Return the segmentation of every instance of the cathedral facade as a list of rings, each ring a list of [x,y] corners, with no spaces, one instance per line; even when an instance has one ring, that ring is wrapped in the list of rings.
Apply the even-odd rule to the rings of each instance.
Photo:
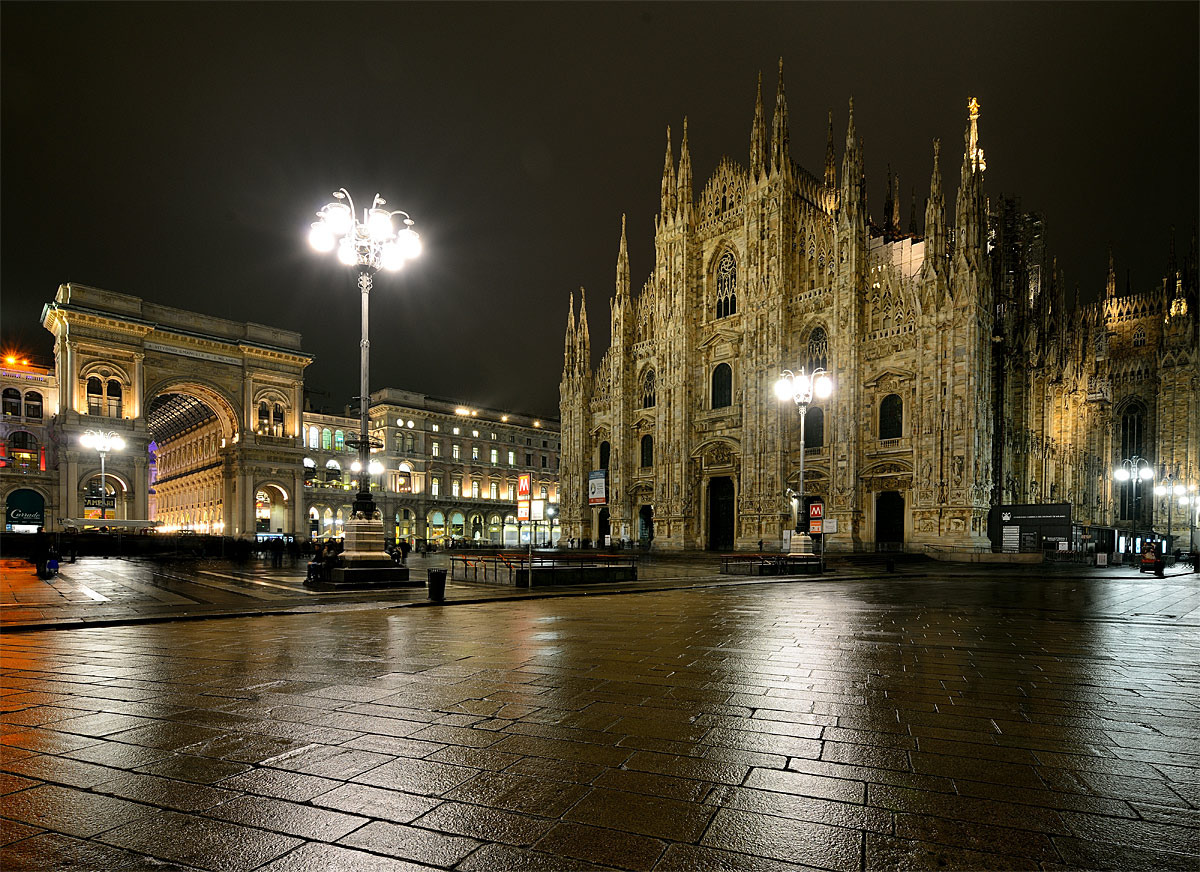
[[[725,158],[695,197],[685,121],[677,166],[668,128],[653,272],[633,296],[623,222],[610,309],[611,345],[593,371],[586,300],[568,311],[561,392],[563,536],[580,539],[653,540],[656,549],[778,549],[793,520],[786,491],[799,490],[802,451],[805,500],[823,502],[827,550],[915,547],[990,550],[989,513],[1006,503],[1070,503],[1075,525],[1118,528],[1135,519],[1159,522],[1153,493],[1114,487],[1113,471],[1133,454],[1149,460],[1159,480],[1172,473],[1186,486],[1197,479],[1197,342],[1195,252],[1160,289],[1117,296],[1111,270],[1108,291],[1097,305],[1067,307],[1062,283],[1042,244],[1040,219],[1003,198],[989,211],[977,101],[969,101],[955,203],[946,205],[936,139],[923,228],[900,229],[898,185],[891,185],[881,225],[869,219],[861,149],[851,105],[839,172],[831,114],[824,171],[811,174],[790,159],[788,116],[781,69],[769,133],[759,84],[747,167]],[[808,406],[803,446],[796,407],[777,401],[772,388],[784,369],[828,372],[833,394]]]

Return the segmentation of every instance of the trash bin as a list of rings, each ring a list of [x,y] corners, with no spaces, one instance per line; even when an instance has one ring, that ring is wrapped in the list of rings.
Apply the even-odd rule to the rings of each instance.
[[[446,569],[431,569],[428,570],[428,596],[430,600],[437,601],[443,601],[445,598]]]

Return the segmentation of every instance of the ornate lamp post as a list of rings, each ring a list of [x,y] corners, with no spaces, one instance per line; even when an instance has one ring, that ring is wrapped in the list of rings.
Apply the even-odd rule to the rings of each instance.
[[[809,376],[802,366],[797,374],[785,369],[775,387],[776,395],[781,401],[791,399],[795,404],[800,416],[800,440],[801,444],[797,499],[799,507],[795,512],[796,528],[791,553],[812,553],[811,539],[808,535],[808,514],[805,502],[804,471],[805,445],[805,419],[807,410],[814,397],[824,399],[831,395],[833,386],[832,380],[823,368],[817,367]]]
[[[96,450],[99,454],[101,466],[101,510],[100,521],[105,520],[105,503],[107,498],[106,477],[106,457],[109,452],[123,450],[125,443],[122,437],[116,432],[95,430],[88,430],[80,437],[80,443],[83,447]]]
[[[1173,542],[1173,521],[1172,510],[1175,500],[1184,496],[1186,492],[1184,485],[1178,481],[1178,476],[1168,472],[1163,478],[1161,483],[1156,486],[1154,491],[1157,496],[1166,497],[1167,507],[1167,535],[1166,552],[1171,551]]]
[[[357,217],[351,195],[343,188],[333,194],[335,199],[317,213],[319,220],[312,224],[309,239],[315,249],[322,252],[337,251],[338,262],[356,269],[361,300],[360,383],[360,431],[346,443],[357,448],[359,469],[370,472],[370,450],[381,445],[369,433],[369,297],[375,275],[380,269],[397,270],[421,252],[420,236],[412,228],[414,222],[406,211],[385,209],[386,201],[376,193],[370,208],[364,209],[361,222]],[[360,475],[358,492],[352,508],[352,520],[346,524],[346,547],[342,559],[349,569],[366,570],[378,576],[381,569],[398,569],[384,551],[382,518],[371,495],[368,475]],[[397,232],[393,222],[396,215],[402,216],[404,228]],[[338,580],[349,581],[344,571]]]
[[[1151,463],[1145,458],[1135,455],[1131,458],[1123,459],[1121,467],[1113,468],[1113,478],[1123,483],[1129,482],[1133,496],[1133,516],[1131,525],[1130,540],[1131,548],[1135,547],[1138,512],[1138,504],[1141,500],[1140,489],[1140,482],[1153,479],[1153,469]]]
[[[552,529],[554,520],[558,510],[552,505],[547,507],[546,511],[547,531],[547,538],[546,547],[553,547]]]

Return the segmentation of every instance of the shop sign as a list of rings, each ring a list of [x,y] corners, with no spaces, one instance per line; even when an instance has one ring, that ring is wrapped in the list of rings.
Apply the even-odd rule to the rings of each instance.
[[[22,488],[10,493],[6,500],[5,516],[6,529],[10,530],[15,526],[27,526],[32,527],[45,526],[45,505],[44,498],[37,492],[26,488]]]

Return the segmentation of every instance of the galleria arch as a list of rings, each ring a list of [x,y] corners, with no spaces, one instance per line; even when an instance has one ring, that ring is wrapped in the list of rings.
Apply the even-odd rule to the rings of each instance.
[[[99,469],[97,453],[80,446],[79,437],[90,428],[116,432],[125,442],[125,450],[107,456],[108,495],[118,497],[114,511],[118,519],[161,519],[171,526],[235,536],[254,535],[258,494],[265,489],[288,499],[277,500],[270,514],[271,530],[296,535],[307,530],[302,501],[302,450],[303,373],[313,359],[302,352],[300,334],[253,323],[236,322],[152,303],[130,296],[68,282],[43,309],[42,325],[54,335],[60,420],[65,443],[55,511],[62,518],[83,518]]]

